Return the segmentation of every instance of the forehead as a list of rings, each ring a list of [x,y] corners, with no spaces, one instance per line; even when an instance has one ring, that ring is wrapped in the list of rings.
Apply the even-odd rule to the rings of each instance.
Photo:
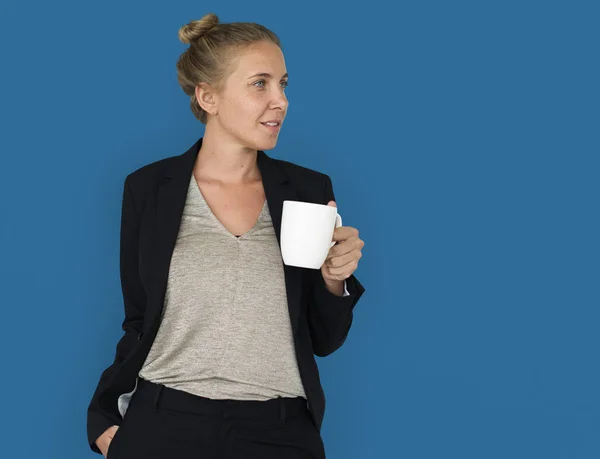
[[[234,72],[238,77],[247,78],[257,73],[268,73],[272,74],[274,78],[281,78],[286,72],[284,56],[280,48],[273,43],[267,42],[260,42],[249,46],[242,50],[237,57],[237,64]]]

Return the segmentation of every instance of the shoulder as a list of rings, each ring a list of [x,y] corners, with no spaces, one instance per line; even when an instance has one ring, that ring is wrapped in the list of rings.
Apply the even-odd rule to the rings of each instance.
[[[303,166],[299,164],[284,160],[272,158],[276,163],[290,178],[294,183],[306,186],[315,186],[323,188],[331,178],[325,173]]]
[[[139,167],[126,175],[123,185],[124,193],[129,193],[137,209],[144,209],[148,195],[157,189],[161,182],[165,171],[174,161],[181,157],[181,155],[175,155],[157,160]]]
[[[157,160],[142,166],[133,171],[127,175],[126,180],[134,186],[143,184],[143,182],[151,182],[163,175],[165,170],[169,168],[173,163],[180,160],[183,155],[179,154]],[[323,184],[330,179],[327,174],[290,161],[279,159],[269,156],[269,159],[279,166],[292,180],[307,183],[318,183]]]
[[[129,173],[125,178],[125,185],[128,186],[135,195],[144,195],[156,188],[165,180],[165,176],[168,171],[181,166],[182,162],[185,158],[189,152],[161,158],[141,166]]]
[[[172,163],[178,159],[182,155],[176,155],[164,158],[152,162],[142,166],[129,173],[126,177],[125,180],[135,187],[143,186],[148,183],[156,181]]]
[[[330,176],[323,172],[319,171],[285,160],[273,159],[286,174],[290,179],[292,186],[296,189],[299,199],[303,201],[326,204],[329,200],[335,200],[332,182]]]
[[[131,172],[126,176],[124,187],[127,187],[132,194],[135,201],[142,207],[145,196],[155,188],[159,186],[164,176],[166,170],[170,169],[173,165],[177,166],[185,153],[163,158],[144,165]],[[316,197],[325,192],[326,199],[330,198],[331,180],[327,174],[290,161],[279,159],[269,156],[269,160],[278,166],[289,178],[292,184],[302,195],[307,194],[306,199],[321,200]]]

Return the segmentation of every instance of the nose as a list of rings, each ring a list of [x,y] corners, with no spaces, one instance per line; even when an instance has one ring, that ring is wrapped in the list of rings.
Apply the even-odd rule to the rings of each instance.
[[[289,104],[286,94],[284,93],[282,88],[279,92],[275,92],[273,96],[272,104],[273,108],[278,108],[284,111],[285,112],[286,111]]]

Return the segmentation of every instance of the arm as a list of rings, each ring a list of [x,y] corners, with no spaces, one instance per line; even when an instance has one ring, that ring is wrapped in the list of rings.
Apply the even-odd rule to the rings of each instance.
[[[139,219],[127,177],[124,182],[122,204],[120,238],[120,267],[121,285],[124,302],[125,317],[121,328],[125,332],[117,344],[115,357],[113,363],[103,371],[96,389],[88,408],[87,426],[88,442],[94,452],[101,453],[95,443],[96,439],[110,427],[114,425],[120,425],[122,420],[116,402],[108,413],[99,405],[98,396],[107,385],[118,366],[123,362],[135,345],[142,330],[146,298],[146,294],[139,278],[138,265],[138,241]]]
[[[333,293],[326,286],[320,270],[308,270],[307,275],[309,283],[308,316],[309,327],[315,355],[325,357],[341,347],[346,339],[353,320],[353,309],[365,290],[358,280],[353,274],[344,281],[348,294],[340,296]],[[324,195],[324,203],[335,199],[332,187],[331,179],[327,176]]]

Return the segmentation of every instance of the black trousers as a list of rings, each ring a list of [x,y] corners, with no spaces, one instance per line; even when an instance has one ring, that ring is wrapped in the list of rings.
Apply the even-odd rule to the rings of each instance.
[[[312,421],[304,398],[280,398],[263,401],[241,400],[216,400],[202,397],[154,383],[140,378],[123,420],[108,448],[107,459],[289,459],[326,459],[324,445],[320,434]]]

